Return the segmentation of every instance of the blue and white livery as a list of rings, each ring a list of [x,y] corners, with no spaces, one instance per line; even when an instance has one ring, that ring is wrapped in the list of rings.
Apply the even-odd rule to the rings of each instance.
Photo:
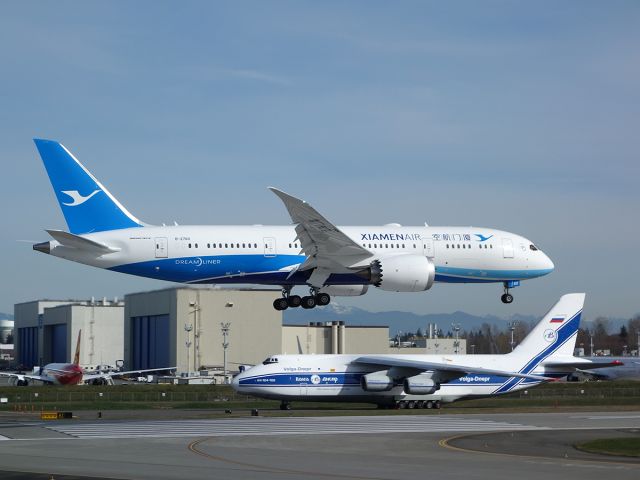
[[[513,298],[509,291],[523,280],[540,277],[553,271],[554,266],[550,259],[529,240],[521,236],[495,229],[468,227],[405,227],[395,224],[380,226],[337,227],[307,203],[277,189],[270,189],[284,202],[294,225],[280,226],[151,226],[134,217],[61,143],[36,138],[35,143],[46,168],[69,231],[47,230],[54,240],[33,245],[35,250],[88,265],[134,275],[184,283],[277,285],[283,287],[283,296],[274,300],[274,308],[281,310],[291,307],[311,308],[330,303],[330,295],[363,295],[371,285],[384,290],[399,292],[416,292],[429,290],[435,282],[462,283],[503,283],[502,302],[511,303]],[[310,295],[302,297],[290,293],[295,286],[307,286]]]
[[[563,295],[559,300],[520,344],[510,354],[501,355],[272,355],[260,365],[250,367],[233,378],[232,385],[240,393],[282,401],[281,408],[288,409],[291,401],[363,402],[403,408],[439,408],[441,404],[458,400],[510,393],[566,376],[578,369],[590,369],[618,365],[612,362],[599,363],[573,356],[585,295],[581,293]]]

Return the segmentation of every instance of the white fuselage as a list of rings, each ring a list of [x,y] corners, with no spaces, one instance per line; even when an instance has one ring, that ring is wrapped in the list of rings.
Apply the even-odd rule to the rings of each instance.
[[[438,400],[446,404],[461,399],[509,393],[537,385],[542,382],[529,379],[520,379],[509,384],[510,377],[485,374],[469,374],[441,385],[439,390],[429,395],[412,395],[405,393],[401,382],[388,391],[377,392],[365,391],[362,385],[362,376],[376,372],[392,370],[383,369],[378,365],[364,365],[355,360],[362,355],[274,355],[264,364],[253,366],[235,376],[232,382],[234,389],[240,393],[288,402],[297,400],[303,401],[364,402],[390,405],[400,400]],[[397,358],[406,361],[414,360],[446,364],[452,366],[459,365],[506,371],[516,371],[527,363],[528,357],[514,353],[507,355],[378,355],[377,357]],[[540,365],[526,373],[534,375],[559,377],[565,376],[573,370],[560,368],[550,369]]]
[[[140,276],[185,283],[247,283],[271,285],[305,285],[310,272],[296,271],[306,258],[296,237],[294,226],[161,226],[129,228],[86,234],[83,237],[108,246],[116,251],[107,253],[64,246],[55,241],[50,241],[50,253],[55,256],[98,267]],[[372,260],[410,254],[428,257],[435,264],[435,281],[460,283],[477,282],[507,282],[535,278],[549,273],[554,269],[551,260],[524,237],[499,230],[469,227],[405,227],[389,226],[338,227],[348,236],[373,254],[366,261],[333,273],[325,285],[366,285],[369,281],[355,274],[356,268],[368,266]]]

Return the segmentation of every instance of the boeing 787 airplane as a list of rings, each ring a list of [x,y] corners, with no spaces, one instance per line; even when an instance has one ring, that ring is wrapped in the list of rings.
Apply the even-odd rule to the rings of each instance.
[[[164,226],[147,225],[134,216],[58,141],[36,139],[35,143],[46,168],[69,231],[47,230],[54,240],[33,245],[35,250],[73,261],[109,270],[168,281],[195,284],[256,284],[282,286],[282,296],[274,300],[274,307],[278,310],[301,306],[306,309],[329,304],[331,296],[355,296],[365,294],[370,286],[393,292],[417,292],[429,290],[435,282],[458,283],[501,283],[505,289],[501,298],[505,304],[514,301],[509,289],[519,285],[520,281],[546,275],[555,269],[553,263],[533,242],[519,235],[490,228],[383,225],[337,227],[307,203],[275,188],[270,188],[285,204],[293,224],[282,226]],[[295,286],[308,287],[309,294],[302,297],[291,293]]]

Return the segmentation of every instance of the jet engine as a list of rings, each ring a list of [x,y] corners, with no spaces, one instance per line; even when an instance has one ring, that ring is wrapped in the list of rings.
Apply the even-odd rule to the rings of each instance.
[[[407,254],[387,257],[375,260],[371,264],[369,268],[370,282],[377,287],[387,291],[402,292],[414,292],[429,290],[435,281],[435,266],[433,262],[426,257],[419,255]]]
[[[319,290],[322,293],[326,293],[332,296],[357,296],[364,295],[368,290],[368,285],[333,285],[325,287]]]
[[[394,380],[387,375],[387,371],[381,371],[368,374],[361,377],[361,386],[363,390],[371,392],[381,392],[391,390],[394,386]]]
[[[422,374],[411,377],[405,378],[403,384],[405,393],[417,395],[426,395],[435,393],[436,391],[440,389],[440,385],[433,380],[429,375]]]

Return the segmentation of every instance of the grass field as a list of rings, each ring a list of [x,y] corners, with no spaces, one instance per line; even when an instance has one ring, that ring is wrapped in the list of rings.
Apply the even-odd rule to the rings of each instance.
[[[576,445],[578,449],[586,452],[602,454],[635,457],[640,457],[640,438],[612,438],[610,439],[600,439]]]
[[[259,399],[244,395],[239,395],[228,386],[216,385],[126,384],[111,386],[79,386],[67,387],[45,386],[14,387],[10,386],[0,387],[0,398],[6,398],[6,403],[0,403],[0,410],[8,411],[73,410],[205,409],[216,410],[243,409],[278,410],[279,402]],[[541,386],[530,390],[498,397],[463,401],[443,406],[448,413],[470,413],[477,410],[486,412],[498,409],[511,409],[515,411],[535,411],[540,409],[585,408],[600,406],[627,410],[640,409],[640,382],[590,382],[581,384],[571,383],[556,383]],[[314,410],[330,415],[347,411],[351,414],[361,412],[368,414],[377,411],[374,404],[294,402],[295,410]],[[400,412],[427,413],[431,410],[404,410]]]

